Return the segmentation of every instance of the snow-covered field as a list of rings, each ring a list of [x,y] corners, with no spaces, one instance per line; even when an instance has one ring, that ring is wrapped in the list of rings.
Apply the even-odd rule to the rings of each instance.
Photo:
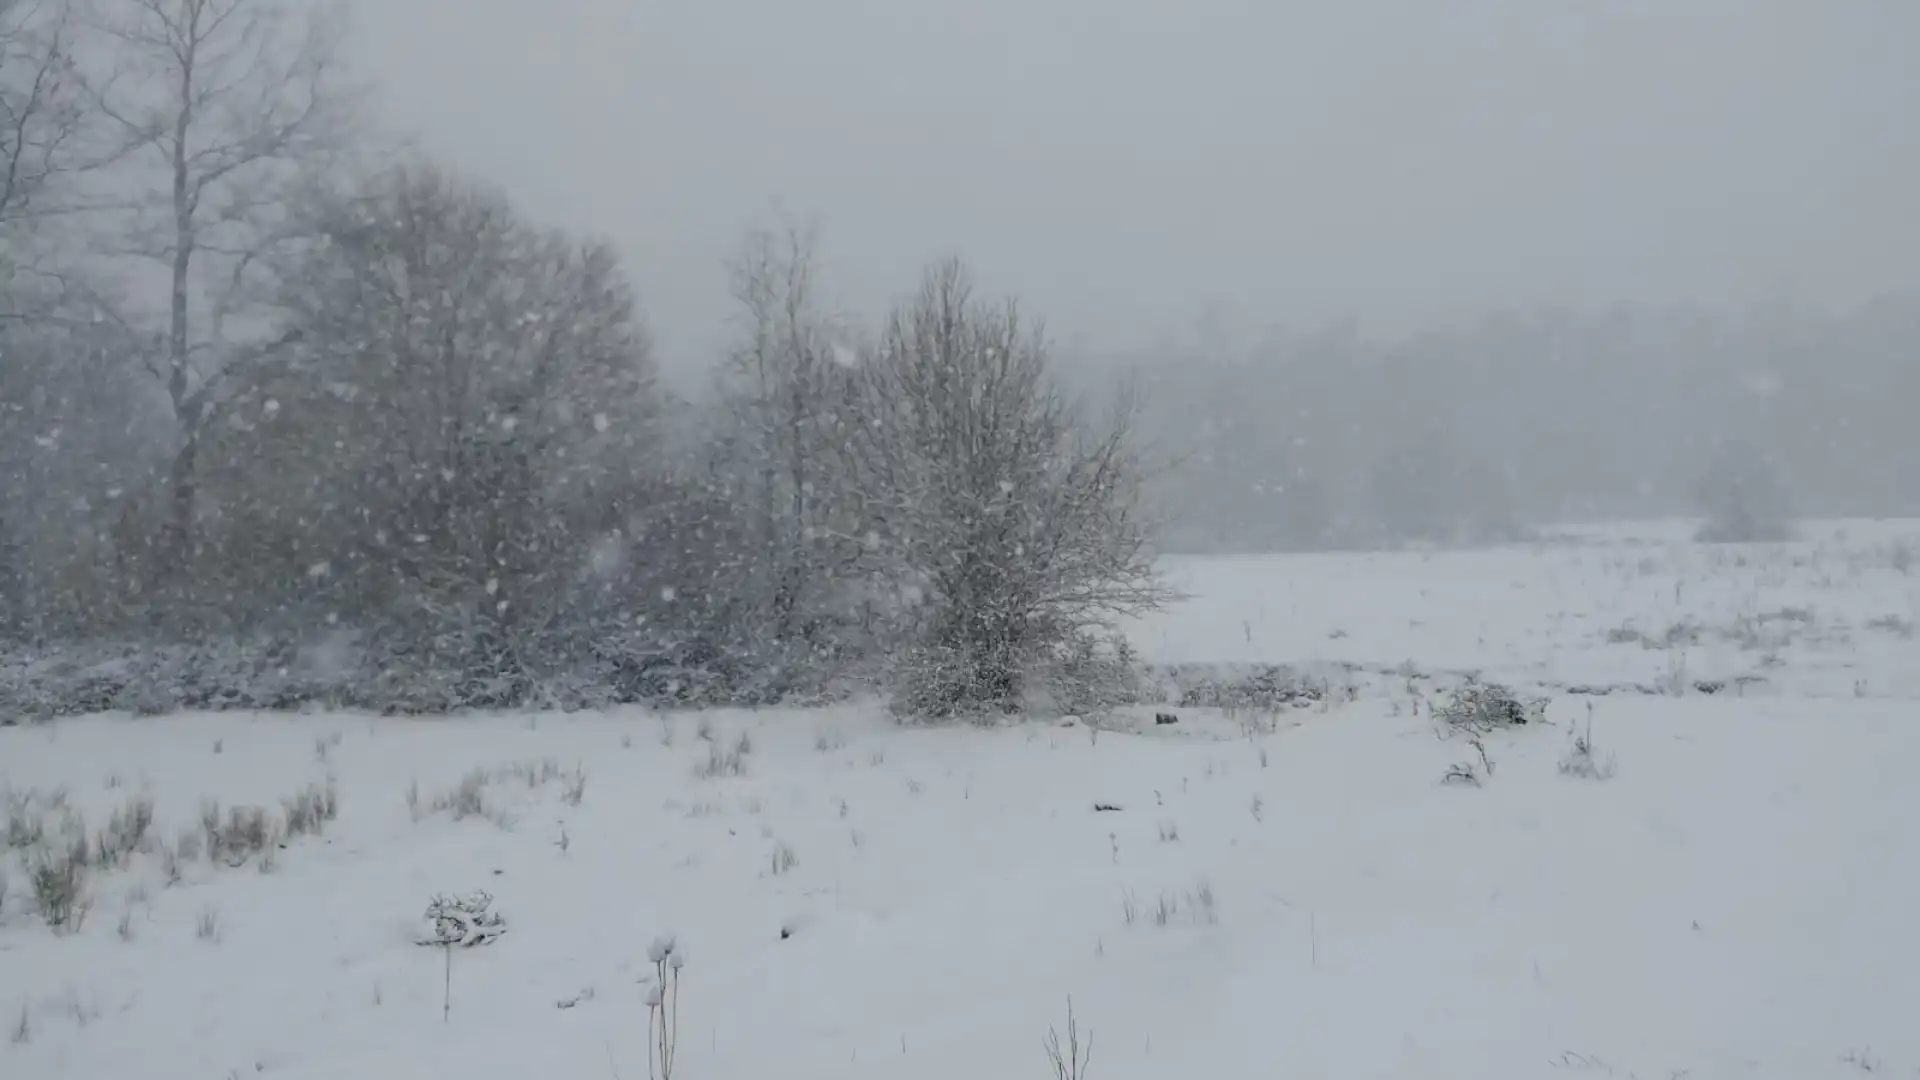
[[[972,730],[898,730],[876,708],[693,715],[506,716],[418,722],[346,716],[106,718],[0,731],[0,781],[41,808],[58,789],[95,829],[142,791],[155,800],[154,849],[94,875],[85,925],[56,936],[35,913],[18,859],[0,913],[0,1077],[405,1079],[648,1076],[648,946],[670,933],[686,948],[675,1076],[694,1078],[904,1077],[946,1080],[1051,1076],[1042,1040],[1073,1011],[1093,1047],[1088,1077],[1814,1077],[1920,1073],[1920,647],[1906,633],[1920,593],[1899,567],[1902,527],[1850,523],[1781,549],[1705,549],[1668,537],[1589,531],[1574,542],[1482,553],[1185,560],[1173,568],[1194,599],[1134,629],[1144,653],[1165,661],[1346,661],[1367,669],[1475,670],[1531,684],[1655,683],[1683,694],[1553,695],[1549,720],[1484,740],[1494,771],[1482,787],[1440,783],[1474,749],[1436,735],[1422,685],[1382,677],[1352,701],[1261,718],[1180,710],[1181,723]],[[270,807],[332,777],[339,818],[260,862],[183,860],[169,885],[164,850],[198,827],[203,801]],[[415,943],[431,895],[488,889],[509,929],[496,943],[451,955],[451,1012],[443,1021],[444,953]],[[1589,726],[1611,780],[1561,774],[1572,734]],[[481,814],[435,809],[479,768]],[[1707,696],[1691,684],[1752,674],[1768,680]]]

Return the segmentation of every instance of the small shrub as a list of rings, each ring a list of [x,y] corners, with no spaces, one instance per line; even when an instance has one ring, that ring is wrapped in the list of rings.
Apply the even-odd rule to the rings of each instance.
[[[1208,925],[1218,925],[1218,910],[1217,899],[1209,881],[1201,879],[1197,882],[1195,891],[1191,898],[1191,908],[1196,914],[1197,920]]]
[[[1435,717],[1451,731],[1478,736],[1541,721],[1546,703],[1542,700],[1523,702],[1508,688],[1495,684],[1479,684],[1475,683],[1462,688],[1434,712]]]
[[[196,938],[201,941],[213,943],[218,942],[222,935],[222,925],[219,910],[211,905],[202,908],[198,913],[196,919]]]
[[[721,777],[739,777],[745,775],[747,755],[751,752],[752,746],[750,737],[743,733],[730,748],[723,750],[718,741],[711,739],[706,740],[708,751],[707,758],[696,768],[696,775],[706,780]]]
[[[1182,707],[1219,709],[1233,716],[1272,716],[1288,710],[1304,710],[1325,702],[1328,696],[1327,686],[1281,665],[1257,665],[1250,668],[1220,665],[1192,664],[1163,668],[1162,678],[1173,687],[1169,697],[1172,703]]]
[[[776,845],[771,858],[772,873],[776,876],[782,875],[792,870],[797,864],[797,855],[791,846],[783,842]]]
[[[6,847],[11,850],[28,850],[39,846],[44,842],[46,834],[45,808],[35,792],[29,791],[20,793],[6,792]]]
[[[43,845],[34,851],[29,860],[29,883],[38,912],[50,927],[56,930],[77,930],[84,921],[88,901],[89,851],[83,826],[79,826],[70,833],[67,843]]]
[[[455,946],[466,948],[490,944],[506,931],[505,918],[491,910],[492,896],[484,891],[477,891],[467,897],[433,896],[425,914],[429,927],[428,932],[418,939],[419,945],[443,948],[446,963],[443,1005],[443,1022],[450,1020],[452,955]]]
[[[1050,710],[1055,714],[1088,717],[1107,716],[1120,707],[1138,704],[1143,700],[1145,683],[1141,667],[1128,642],[1122,637],[1105,639],[1087,632],[1075,635],[1063,645],[1054,659],[1042,665],[1041,680]]]
[[[1058,1031],[1051,1028],[1043,1044],[1050,1064],[1057,1080],[1087,1080],[1093,1045],[1093,1034],[1089,1031],[1083,1044],[1071,998],[1068,998],[1067,1032],[1064,1044]]]
[[[1590,721],[1587,730],[1576,735],[1568,752],[1559,765],[1559,771],[1563,775],[1592,780],[1603,780],[1611,778],[1616,773],[1616,761],[1610,756],[1601,757],[1596,753],[1591,733]]]
[[[230,807],[224,823],[221,818],[219,804],[209,799],[201,806],[201,829],[205,838],[206,854],[209,861],[225,861],[231,866],[239,866],[249,857],[279,842],[280,826],[276,823],[270,823],[266,809],[258,807]]]
[[[326,824],[337,818],[338,806],[337,783],[330,777],[325,783],[313,783],[294,795],[283,800],[285,826],[288,837],[324,834]]]
[[[476,769],[465,775],[453,790],[436,797],[432,805],[433,810],[450,812],[456,821],[476,816],[486,816],[489,809],[485,792],[490,779],[484,770]]]
[[[562,801],[569,806],[578,807],[582,803],[587,783],[587,775],[582,766],[577,765],[572,772],[564,774],[562,778],[563,782]]]
[[[1904,639],[1912,639],[1915,635],[1915,627],[1912,621],[1895,615],[1888,615],[1873,619],[1867,623],[1867,628]]]

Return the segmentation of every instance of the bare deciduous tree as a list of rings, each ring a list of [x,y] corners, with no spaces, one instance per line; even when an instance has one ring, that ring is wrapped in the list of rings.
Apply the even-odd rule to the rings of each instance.
[[[964,268],[952,261],[931,270],[916,301],[892,316],[878,350],[865,365],[855,458],[861,497],[877,548],[900,584],[924,592],[926,621],[922,643],[909,662],[896,707],[915,716],[940,719],[978,708],[1016,708],[1021,701],[1023,673],[1077,637],[1117,617],[1154,607],[1169,596],[1156,576],[1149,525],[1139,506],[1142,474],[1130,437],[1128,406],[1105,428],[1092,431],[1052,381],[1044,339],[1012,306],[977,302]]]
[[[727,422],[719,447],[729,471],[729,483],[762,548],[753,566],[766,580],[743,583],[773,638],[785,638],[802,629],[854,571],[862,553],[860,541],[850,533],[843,457],[834,449],[844,442],[855,409],[850,330],[821,311],[812,235],[790,227],[782,233],[753,231],[730,267],[743,325],[742,341],[723,370],[720,391]]]
[[[0,0],[0,232],[23,219],[55,213],[60,204],[46,202],[58,180],[82,167],[84,158],[79,142],[85,115],[73,72],[69,41],[69,15],[62,0]]]
[[[544,630],[566,603],[596,541],[618,524],[629,473],[648,451],[653,417],[653,364],[632,292],[610,248],[528,226],[498,197],[428,168],[402,168],[375,180],[353,197],[325,200],[312,226],[320,239],[281,267],[287,359],[237,399],[219,437],[233,443],[217,456],[224,472],[222,518],[250,522],[279,548],[234,561],[306,568],[293,574],[348,614],[396,615],[415,626],[509,645]]]
[[[259,273],[272,264],[262,256],[292,237],[287,207],[290,194],[340,142],[348,105],[336,60],[338,6],[316,0],[92,0],[87,20],[103,41],[102,72],[86,81],[92,105],[115,132],[116,151],[129,165],[115,176],[114,191],[125,212],[107,219],[116,239],[107,246],[112,254],[160,264],[166,275],[165,350],[150,368],[165,390],[179,432],[169,471],[167,524],[176,557],[190,548],[198,490],[198,461],[207,422],[220,396],[270,347],[261,340],[268,319],[248,319],[248,303],[260,295]]]

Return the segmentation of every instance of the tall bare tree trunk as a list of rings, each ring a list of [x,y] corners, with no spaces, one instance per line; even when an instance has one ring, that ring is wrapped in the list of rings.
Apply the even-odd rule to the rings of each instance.
[[[189,322],[190,279],[197,235],[191,185],[188,143],[194,120],[194,86],[196,38],[189,38],[188,50],[180,59],[179,109],[176,116],[171,159],[174,248],[171,266],[168,391],[182,443],[172,462],[169,477],[172,568],[175,573],[184,573],[192,549],[197,482],[198,417],[188,415],[190,345]]]

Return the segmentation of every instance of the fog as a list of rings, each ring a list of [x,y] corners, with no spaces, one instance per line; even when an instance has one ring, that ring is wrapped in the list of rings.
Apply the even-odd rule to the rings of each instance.
[[[339,8],[306,0],[0,0],[0,638],[17,644],[211,649],[208,682],[132,678],[130,693],[171,686],[159,706],[329,698],[387,710],[647,700],[765,703],[889,680],[916,717],[1017,705],[1031,671],[1109,656],[1119,621],[1169,601],[1162,555],[1531,543],[1569,522],[1685,517],[1711,543],[1780,542],[1801,518],[1920,515],[1920,128],[1920,5],[1782,0],[1255,3],[1104,0],[917,2],[348,0]],[[108,706],[90,675],[43,697],[78,711]],[[299,684],[289,655],[331,658]]]
[[[469,0],[362,0],[357,16],[365,70],[378,83],[382,117],[450,160],[503,185],[533,214],[612,237],[627,256],[669,370],[683,374],[711,361],[729,303],[719,262],[746,226],[775,210],[819,224],[836,296],[853,310],[876,311],[897,298],[927,258],[963,254],[985,283],[1045,314],[1058,340],[1104,350],[1145,346],[1204,317],[1245,334],[1354,318],[1368,334],[1398,335],[1511,307],[1548,303],[1598,310],[1621,302],[1744,305],[1768,299],[1846,306],[1920,285],[1919,6],[1858,0],[1618,0],[1606,3],[1206,0],[913,0],[634,2]]]

